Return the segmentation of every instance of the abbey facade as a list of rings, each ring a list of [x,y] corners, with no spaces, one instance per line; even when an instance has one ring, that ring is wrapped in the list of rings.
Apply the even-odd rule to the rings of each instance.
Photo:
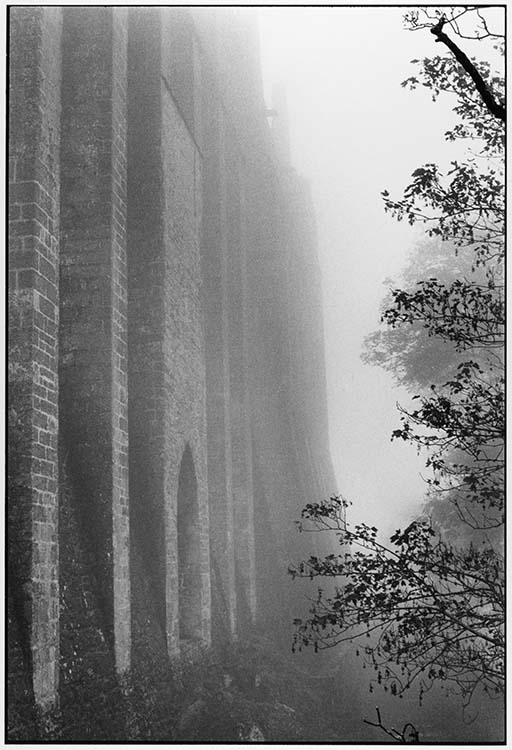
[[[90,681],[109,659],[120,679],[152,652],[177,660],[219,642],[239,638],[251,627],[289,627],[294,614],[287,568],[302,552],[294,525],[305,503],[327,497],[335,491],[328,444],[320,280],[312,205],[307,184],[290,166],[284,102],[278,90],[270,112],[264,103],[256,25],[251,9],[224,8],[20,6],[10,10],[9,229],[9,420],[8,589],[10,697],[28,696],[43,711],[57,705],[64,686]]]

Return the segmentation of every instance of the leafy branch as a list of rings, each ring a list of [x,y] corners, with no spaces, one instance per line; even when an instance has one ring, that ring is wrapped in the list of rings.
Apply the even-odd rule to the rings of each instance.
[[[492,547],[457,549],[443,543],[427,521],[416,521],[391,536],[387,544],[380,541],[375,527],[359,523],[352,528],[344,518],[348,504],[341,496],[334,496],[328,502],[308,504],[302,514],[301,527],[336,533],[342,553],[319,558],[314,556],[290,569],[292,577],[332,579],[333,587],[327,592],[320,588],[309,610],[309,619],[295,619],[294,649],[311,646],[318,651],[346,641],[364,642],[363,655],[376,674],[375,679],[393,694],[400,695],[418,681],[421,696],[435,680],[454,686],[468,700],[478,682],[489,694],[503,692],[504,631],[504,593],[501,584],[504,568],[504,558]]]
[[[448,47],[458,61],[470,76],[485,105],[492,115],[505,122],[506,116],[506,112],[505,105],[497,101],[488,88],[483,78],[474,64],[443,30],[447,18],[443,15],[435,25],[430,28],[430,32],[436,37],[436,42],[442,42]]]

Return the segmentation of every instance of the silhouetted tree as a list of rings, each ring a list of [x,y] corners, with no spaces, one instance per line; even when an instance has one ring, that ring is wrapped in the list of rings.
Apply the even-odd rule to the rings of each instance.
[[[392,370],[400,383],[418,388],[416,408],[399,407],[402,425],[391,435],[426,451],[430,510],[449,500],[459,523],[471,530],[454,544],[442,538],[434,519],[418,519],[383,543],[376,528],[363,524],[352,527],[346,520],[347,501],[338,496],[305,506],[300,529],[335,532],[342,552],[322,558],[312,557],[289,570],[294,577],[325,578],[329,591],[320,589],[306,619],[296,619],[295,648],[311,645],[317,650],[355,639],[364,658],[374,667],[376,680],[397,695],[418,682],[421,695],[435,680],[459,689],[467,703],[480,686],[491,695],[504,692],[504,560],[499,530],[503,523],[504,413],[504,378],[502,356],[504,341],[504,302],[502,264],[504,248],[504,80],[489,64],[470,59],[451,37],[493,44],[493,54],[503,53],[503,35],[490,29],[495,8],[417,8],[406,13],[405,26],[412,31],[428,28],[448,50],[447,55],[416,61],[420,71],[402,84],[414,90],[420,84],[430,89],[434,100],[444,92],[456,96],[457,124],[445,134],[448,140],[467,139],[472,146],[465,159],[452,162],[446,174],[433,162],[416,169],[401,198],[395,199],[383,191],[385,209],[400,221],[424,224],[427,235],[456,256],[415,283],[408,277],[406,289],[392,289],[381,318],[388,332],[371,335],[367,341],[365,358]],[[442,346],[447,357],[428,377],[420,372],[423,342],[432,341],[430,357]],[[449,272],[459,264],[463,274]],[[371,343],[382,347],[372,354]]]
[[[397,530],[386,545],[378,540],[376,528],[363,524],[352,526],[346,521],[346,509],[350,503],[338,495],[325,502],[308,504],[302,513],[301,530],[335,532],[343,551],[322,558],[312,557],[289,570],[293,577],[336,579],[333,591],[319,590],[316,600],[311,603],[308,620],[295,619],[294,649],[312,645],[316,651],[354,640],[360,642],[358,650],[375,671],[375,682],[384,683],[392,694],[400,695],[415,683],[419,683],[421,697],[435,679],[458,688],[468,703],[478,685],[491,694],[503,692],[504,646],[504,564],[503,557],[488,545],[455,548],[443,542],[427,521],[415,521],[404,530]]]
[[[443,279],[437,274],[417,282],[413,288],[392,290],[392,302],[381,318],[391,331],[401,330],[404,335],[419,325],[431,340],[451,346],[456,366],[448,379],[430,383],[430,394],[421,393],[415,397],[420,403],[418,409],[401,409],[402,425],[392,436],[429,449],[426,464],[434,470],[429,485],[447,494],[456,506],[463,521],[475,528],[494,527],[503,523],[504,413],[504,376],[502,358],[504,342],[504,294],[502,272],[504,245],[504,169],[503,158],[504,128],[502,115],[504,88],[503,76],[493,72],[489,63],[478,63],[454,49],[443,29],[447,27],[460,38],[477,40],[492,39],[495,52],[503,52],[503,36],[490,29],[489,9],[445,8],[410,11],[405,18],[407,27],[414,30],[429,27],[439,41],[445,43],[453,54],[422,61],[419,77],[411,77],[403,84],[415,88],[420,82],[432,91],[434,100],[443,91],[457,96],[455,111],[461,119],[446,135],[449,140],[470,139],[472,149],[465,160],[453,163],[445,176],[436,164],[427,164],[413,171],[413,179],[400,200],[394,200],[384,191],[385,208],[399,220],[424,223],[429,236],[438,238],[459,256],[467,271],[459,278]]]

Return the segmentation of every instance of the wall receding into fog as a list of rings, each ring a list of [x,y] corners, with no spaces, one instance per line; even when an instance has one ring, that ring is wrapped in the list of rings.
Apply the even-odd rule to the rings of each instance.
[[[81,693],[124,690],[134,670],[142,669],[150,681],[152,665],[179,664],[259,628],[268,635],[289,637],[295,595],[286,568],[308,550],[294,528],[303,504],[336,491],[329,454],[320,283],[314,217],[307,183],[296,174],[287,156],[284,97],[279,128],[271,129],[263,98],[256,24],[252,15],[226,9],[64,7],[11,9],[10,269],[12,398],[27,410],[14,429],[9,508],[9,607],[12,716],[24,705],[46,709],[76,701]]]

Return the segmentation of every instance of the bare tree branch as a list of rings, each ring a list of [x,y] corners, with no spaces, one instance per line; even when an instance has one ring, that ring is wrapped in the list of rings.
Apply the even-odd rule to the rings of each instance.
[[[483,102],[492,115],[504,122],[506,119],[506,109],[504,105],[496,101],[476,67],[466,55],[447,35],[443,30],[446,20],[445,16],[442,16],[438,23],[429,30],[436,38],[436,42],[442,42],[447,46],[464,69],[471,77]]]
[[[372,722],[366,719],[363,719],[364,723],[380,729],[397,742],[405,744],[414,744],[419,743],[419,732],[413,724],[409,722],[405,724],[401,732],[392,727],[389,730],[382,722],[379,706],[376,708],[378,722]]]

